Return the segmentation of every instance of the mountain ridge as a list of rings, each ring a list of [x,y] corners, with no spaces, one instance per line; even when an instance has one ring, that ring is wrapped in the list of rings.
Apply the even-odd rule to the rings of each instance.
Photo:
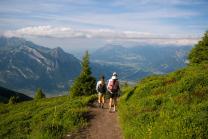
[[[127,67],[135,69],[135,71],[139,70],[143,70],[154,73],[162,73],[162,74],[170,72],[182,67],[186,65],[186,61],[188,52],[191,50],[192,46],[175,47],[171,46],[161,47],[157,47],[153,45],[144,46],[124,47],[121,45],[112,45],[111,49],[104,47],[103,47],[92,53],[92,60],[93,62],[102,64],[107,65],[115,65],[119,66],[122,65],[125,67]]]
[[[54,92],[67,91],[75,78],[79,75],[81,68],[81,61],[74,56],[74,55],[64,51],[61,47],[54,48],[52,49],[38,45],[24,39],[15,37],[10,38],[0,37],[0,55],[3,59],[0,59],[0,85],[16,90],[30,92],[30,96],[33,96],[36,88],[42,88],[44,92],[49,93]],[[187,55],[189,48],[183,47],[171,48],[170,46],[162,47],[147,45],[149,46],[141,46],[127,47],[117,44],[109,44],[97,49],[94,53],[90,54],[90,65],[92,69],[92,74],[98,78],[102,73],[106,78],[110,78],[111,74],[115,71],[119,74],[119,79],[126,81],[137,81],[148,75],[157,74],[164,74],[185,66],[186,55]]]
[[[80,61],[71,54],[65,53],[60,47],[58,48],[51,49],[41,46],[37,45],[33,43],[20,38],[7,38],[1,37],[0,40],[0,47],[0,56],[3,58],[0,61],[0,83],[5,87],[11,88],[19,90],[20,89],[28,89],[34,90],[40,87],[47,92],[51,92],[55,90],[63,90],[63,89],[67,90],[69,87],[69,85],[72,81],[79,73],[81,66]]]

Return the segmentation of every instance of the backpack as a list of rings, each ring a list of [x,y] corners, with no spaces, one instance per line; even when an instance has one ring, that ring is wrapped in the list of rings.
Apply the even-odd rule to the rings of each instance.
[[[114,80],[110,80],[108,87],[109,90],[113,93],[114,93],[118,92],[119,88],[119,84],[117,80],[114,82],[112,81]]]
[[[107,89],[106,90],[106,86],[107,85],[103,84],[100,83],[98,87],[98,92],[103,93],[105,93]]]

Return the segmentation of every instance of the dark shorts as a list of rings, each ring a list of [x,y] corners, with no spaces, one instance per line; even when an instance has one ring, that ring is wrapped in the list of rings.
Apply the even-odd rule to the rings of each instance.
[[[98,96],[104,96],[105,93],[98,92]]]
[[[118,93],[110,93],[109,91],[109,94],[110,98],[114,98],[118,97]]]

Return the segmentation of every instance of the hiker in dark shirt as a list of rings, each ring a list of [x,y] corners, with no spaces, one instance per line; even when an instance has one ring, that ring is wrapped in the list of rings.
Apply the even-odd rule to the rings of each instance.
[[[105,97],[104,99],[105,96],[104,96],[107,90],[104,78],[104,76],[101,76],[99,81],[97,82],[96,89],[98,93],[98,99],[99,107],[104,108]]]

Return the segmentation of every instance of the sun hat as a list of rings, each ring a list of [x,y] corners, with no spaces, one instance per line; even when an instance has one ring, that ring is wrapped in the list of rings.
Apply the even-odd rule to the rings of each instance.
[[[114,76],[117,76],[117,73],[115,72],[114,71],[112,75]]]
[[[113,80],[116,80],[117,78],[114,74],[112,77]]]

